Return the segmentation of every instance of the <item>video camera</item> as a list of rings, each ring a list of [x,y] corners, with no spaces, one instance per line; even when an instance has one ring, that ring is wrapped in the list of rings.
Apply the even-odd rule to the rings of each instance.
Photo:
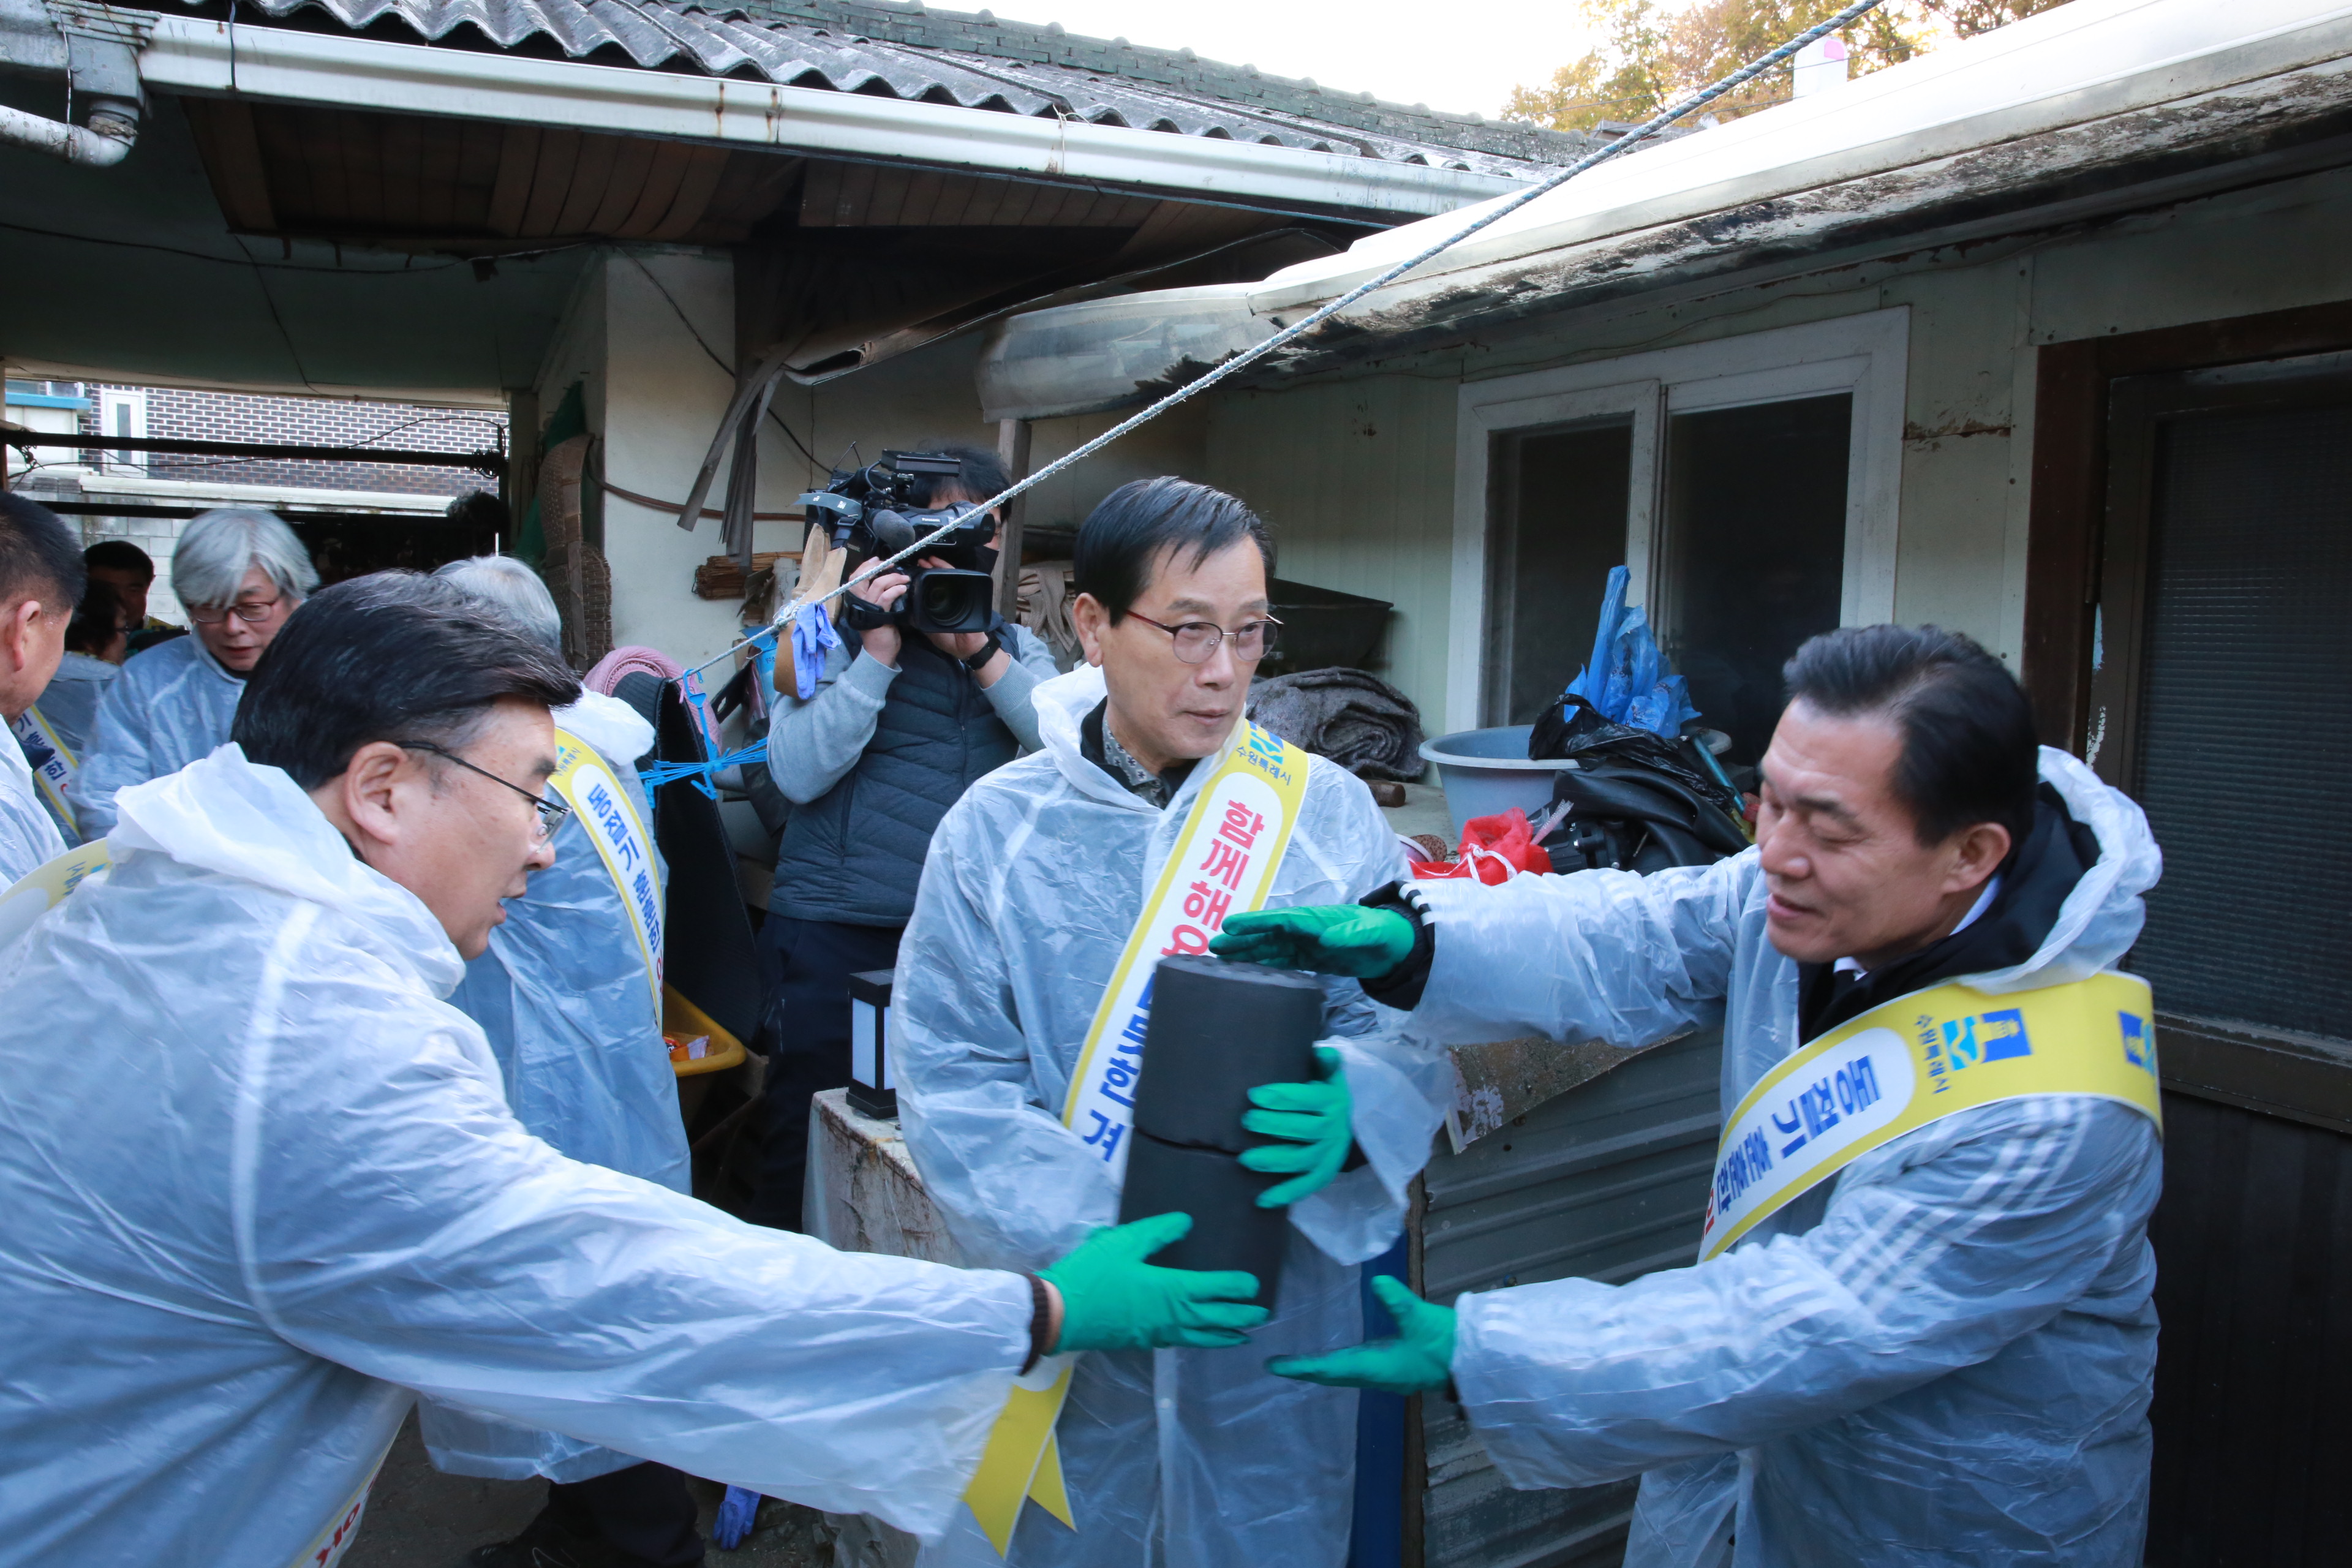
[[[928,509],[914,498],[940,479],[961,479],[962,464],[950,455],[886,450],[879,463],[834,472],[827,489],[798,498],[810,519],[829,528],[833,543],[849,551],[853,571],[868,561],[888,558],[950,522],[957,524],[922,552],[950,563],[949,568],[930,568],[908,562],[908,590],[893,609],[884,611],[851,595],[845,597],[846,625],[858,631],[894,626],[923,633],[982,633],[994,624],[995,521],[968,502]]]

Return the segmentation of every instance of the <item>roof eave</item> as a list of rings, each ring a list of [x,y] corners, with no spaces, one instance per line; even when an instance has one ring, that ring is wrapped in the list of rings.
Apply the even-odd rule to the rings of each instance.
[[[277,27],[236,27],[215,20],[163,16],[140,61],[142,81],[154,89],[583,129],[856,160],[977,171],[1285,213],[1381,223],[1441,214],[1514,188],[1515,182],[1495,175],[1404,163],[735,79],[423,46]]]
[[[1423,352],[1539,316],[1553,326],[1675,303],[1901,254],[2063,229],[2352,163],[2352,60],[2340,60],[2189,99],[1522,258],[1392,286],[1259,365],[1244,380],[1259,383],[1327,372],[1370,358]],[[1306,312],[1306,303],[1270,306],[1260,289],[1250,303],[1276,324]]]
[[[1926,251],[2032,237],[2352,163],[2352,60],[2339,60],[2118,115],[1549,250],[1391,286],[1248,369],[1235,384],[1278,384],[1533,331],[1569,335],[1623,316]],[[1265,284],[1141,294],[1012,318],[992,333],[978,373],[984,405],[1007,416],[1117,409],[1247,347],[1310,309],[1313,301],[1268,303]]]

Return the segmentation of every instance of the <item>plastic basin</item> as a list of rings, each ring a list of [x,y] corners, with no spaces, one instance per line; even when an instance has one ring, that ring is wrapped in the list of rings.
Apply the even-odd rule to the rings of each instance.
[[[1577,766],[1571,759],[1529,760],[1526,754],[1533,725],[1515,725],[1461,731],[1425,741],[1419,754],[1436,765],[1457,839],[1470,819],[1520,808],[1533,820],[1551,803],[1556,774]]]

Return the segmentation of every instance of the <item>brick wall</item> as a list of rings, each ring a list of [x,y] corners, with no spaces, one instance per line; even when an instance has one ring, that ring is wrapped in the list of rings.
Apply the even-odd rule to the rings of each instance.
[[[282,444],[373,445],[413,450],[466,452],[502,447],[506,423],[504,414],[430,408],[394,403],[249,395],[86,384],[80,388],[93,405],[80,419],[83,430],[97,433],[101,391],[144,390],[148,437]],[[145,471],[152,478],[290,485],[310,489],[357,489],[454,498],[472,489],[497,489],[496,477],[471,468],[293,460],[253,460],[145,453]],[[150,595],[150,613],[185,625],[186,614],[172,590],[172,556],[184,521],[166,519],[83,516],[78,519],[86,543],[107,538],[129,539],[154,559],[159,575]],[[133,455],[90,453],[85,460],[113,463]]]
[[[504,414],[427,408],[404,404],[145,388],[148,437],[232,441],[387,447],[412,450],[468,452],[501,447],[506,422]],[[495,477],[470,468],[294,460],[264,460],[147,454],[146,471],[152,478],[299,485],[305,488],[362,489],[454,498],[471,489],[498,488]],[[97,431],[95,408],[84,417],[84,429]],[[94,406],[101,390],[139,390],[89,385]]]
[[[126,539],[145,552],[155,563],[157,575],[148,595],[149,616],[183,626],[189,624],[185,609],[173,590],[172,563],[178,537],[186,525],[184,520],[170,519],[79,516],[70,520],[79,524],[85,546],[108,539]]]

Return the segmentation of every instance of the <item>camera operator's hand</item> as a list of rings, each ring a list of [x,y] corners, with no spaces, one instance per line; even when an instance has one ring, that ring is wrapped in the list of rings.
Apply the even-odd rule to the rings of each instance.
[[[987,644],[987,633],[931,633],[926,635],[930,642],[944,654],[960,661],[976,655]],[[984,689],[1000,678],[1011,662],[1010,653],[1001,647],[983,668],[975,673],[978,684]],[[937,556],[920,557],[920,564],[930,569],[950,569],[952,563]]]
[[[888,610],[896,606],[907,593],[909,578],[902,572],[888,572],[849,588],[850,595],[879,609]],[[864,652],[887,666],[897,667],[901,647],[901,632],[894,626],[863,631],[860,635]]]

